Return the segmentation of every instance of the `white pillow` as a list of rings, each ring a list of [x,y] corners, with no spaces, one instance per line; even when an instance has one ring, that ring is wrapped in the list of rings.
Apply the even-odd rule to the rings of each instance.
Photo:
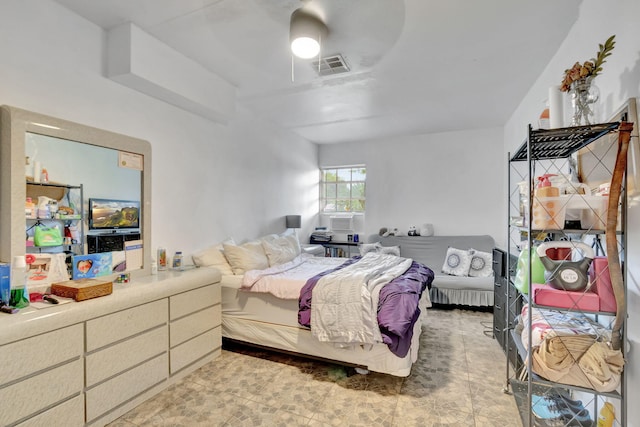
[[[395,255],[396,256],[400,256],[400,247],[398,246],[387,246],[389,247],[381,246],[383,247],[379,247],[377,251],[378,253]]]
[[[285,238],[289,240],[291,245],[292,245],[296,253],[296,256],[302,253],[302,249],[298,238],[296,235],[286,235]]]
[[[290,261],[300,254],[300,249],[299,242],[296,246],[297,239],[292,236],[285,237],[281,237],[271,240],[263,240],[262,245],[270,266],[276,266]]]
[[[295,237],[295,229],[287,229],[278,235],[281,237],[284,237],[294,235]]]
[[[236,245],[223,243],[224,254],[232,268],[234,274],[239,275],[244,274],[245,271],[260,269],[265,269],[269,267],[268,260],[263,248],[261,241],[252,241],[240,245]]]
[[[220,243],[209,247],[194,253],[192,256],[193,261],[196,266],[201,267],[209,266],[217,268],[223,275],[233,275],[233,271],[228,261],[223,252],[223,243]],[[235,244],[231,238],[224,243]]]
[[[377,242],[369,244],[364,243],[359,245],[359,252],[361,256],[364,256],[366,253],[371,252],[375,252],[379,249],[378,248],[382,247],[381,243]]]
[[[493,274],[492,261],[492,254],[486,252],[478,251],[474,249],[469,249],[472,255],[469,272],[469,276],[474,277],[491,277]]]
[[[280,237],[276,234],[270,234],[259,238],[258,240],[261,241],[272,241]]]
[[[468,276],[471,262],[471,255],[470,251],[453,248],[449,247],[447,251],[444,264],[442,268],[442,272],[448,274],[456,276]]]

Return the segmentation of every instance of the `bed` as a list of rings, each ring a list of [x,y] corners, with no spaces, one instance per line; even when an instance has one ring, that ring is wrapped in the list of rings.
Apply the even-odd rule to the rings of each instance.
[[[422,322],[426,315],[430,302],[428,289],[433,279],[433,272],[428,268],[412,260],[384,254],[386,260],[397,258],[399,264],[391,268],[383,268],[380,259],[368,254],[350,259],[316,257],[299,253],[293,260],[264,268],[240,271],[226,270],[222,277],[222,334],[224,338],[244,343],[328,360],[377,372],[403,377],[410,375],[412,365],[417,359]],[[405,326],[406,336],[403,343],[398,344],[398,340],[389,339],[389,332],[394,326],[382,325],[377,333],[383,335],[372,342],[325,342],[318,339],[311,328],[300,324],[299,319],[310,316],[314,309],[308,310],[315,300],[320,308],[320,291],[313,291],[313,286],[323,283],[335,276],[348,277],[354,273],[348,269],[358,269],[367,260],[372,265],[377,265],[383,276],[390,270],[401,271],[406,265],[411,266],[397,277],[389,278],[388,283],[376,287],[374,302],[378,309],[374,316],[399,306],[397,298],[406,298],[397,295],[411,292],[407,286],[422,290],[412,297],[415,301],[413,316]],[[306,301],[299,296],[306,291],[308,300],[314,294],[314,301]],[[298,262],[299,266],[290,267]]]

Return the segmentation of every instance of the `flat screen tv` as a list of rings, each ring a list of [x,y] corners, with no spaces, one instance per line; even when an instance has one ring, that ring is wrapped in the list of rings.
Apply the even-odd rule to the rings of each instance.
[[[121,229],[138,229],[140,226],[140,201],[135,201],[94,198],[89,198],[89,230],[115,231]]]

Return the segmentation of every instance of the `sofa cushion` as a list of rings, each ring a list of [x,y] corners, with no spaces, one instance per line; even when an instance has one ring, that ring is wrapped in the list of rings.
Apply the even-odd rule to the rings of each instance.
[[[368,243],[379,242],[384,246],[400,246],[401,256],[412,259],[425,265],[430,268],[435,272],[439,272],[444,262],[447,249],[450,247],[466,249],[473,248],[480,251],[491,253],[495,245],[493,238],[488,235],[437,236],[395,236],[383,237],[376,235],[371,235],[368,240]]]
[[[489,291],[493,292],[494,286],[494,282],[492,277],[464,277],[456,276],[440,273],[441,274],[436,274],[432,283],[432,287],[448,289],[469,290],[477,291],[478,290]]]

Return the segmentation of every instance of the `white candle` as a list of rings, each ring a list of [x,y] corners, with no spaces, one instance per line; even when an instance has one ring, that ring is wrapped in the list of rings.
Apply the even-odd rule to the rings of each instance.
[[[549,88],[549,105],[550,127],[553,128],[558,128],[563,127],[564,120],[563,115],[563,93],[559,90],[559,86],[553,86]]]

